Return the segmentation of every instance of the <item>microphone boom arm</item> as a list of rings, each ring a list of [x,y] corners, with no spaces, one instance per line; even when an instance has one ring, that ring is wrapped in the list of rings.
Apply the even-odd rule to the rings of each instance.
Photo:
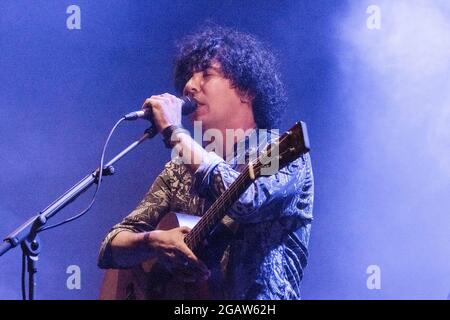
[[[52,217],[83,193],[92,185],[97,182],[98,178],[99,168],[98,168],[86,176],[43,210],[37,215],[29,219],[5,238],[0,246],[0,256],[23,242],[33,243],[40,228]],[[113,163],[114,164],[140,144],[147,139],[151,139],[159,132],[152,126],[146,130],[144,134],[137,140],[132,143],[107,163],[103,169],[103,175],[112,175],[114,171]],[[37,243],[32,246],[32,247],[36,247]]]

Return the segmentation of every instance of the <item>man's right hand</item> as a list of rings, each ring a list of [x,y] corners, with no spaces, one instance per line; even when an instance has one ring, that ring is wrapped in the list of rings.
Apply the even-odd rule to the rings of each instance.
[[[167,269],[171,272],[178,275],[182,279],[187,282],[193,282],[199,280],[205,280],[210,276],[210,272],[204,263],[199,259],[195,255],[189,248],[184,241],[185,236],[189,233],[190,229],[186,227],[180,227],[168,230],[156,230],[146,233],[144,237],[147,246],[152,253],[152,256],[156,256],[159,260],[159,262],[164,264]]]

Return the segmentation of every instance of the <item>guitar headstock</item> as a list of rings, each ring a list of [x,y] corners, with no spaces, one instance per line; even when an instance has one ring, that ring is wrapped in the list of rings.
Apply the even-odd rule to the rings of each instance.
[[[264,175],[271,175],[275,173],[279,170],[309,151],[310,147],[306,124],[301,121],[296,123],[293,127],[284,133],[276,140],[269,144],[256,160],[256,161],[249,164],[250,177],[254,180],[257,176]]]

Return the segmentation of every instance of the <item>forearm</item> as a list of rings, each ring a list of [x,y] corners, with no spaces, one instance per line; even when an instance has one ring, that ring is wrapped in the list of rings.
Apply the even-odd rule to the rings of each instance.
[[[178,141],[175,145],[172,151],[172,156],[176,155],[180,156],[184,164],[188,167],[191,172],[195,172],[203,161],[207,156],[207,151],[204,150],[202,146],[195,141],[189,134],[182,132],[175,134],[175,139]]]
[[[182,266],[187,267],[186,263],[196,270],[200,270],[202,276],[209,276],[209,272],[205,265],[197,258],[184,242],[184,238],[189,231],[188,227],[180,227],[167,230],[156,230],[148,232],[137,233],[126,231],[118,233],[111,243],[112,259],[115,265],[121,268],[127,268],[135,266],[149,259],[157,258],[170,269],[175,266],[179,267]]]
[[[127,231],[122,231],[115,236],[111,243],[112,258],[115,264],[123,268],[131,267],[136,265],[155,256],[154,250],[148,244],[151,232],[144,232],[138,233]]]

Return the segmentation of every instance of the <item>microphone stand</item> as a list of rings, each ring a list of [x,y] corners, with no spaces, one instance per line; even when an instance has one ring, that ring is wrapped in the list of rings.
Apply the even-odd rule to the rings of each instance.
[[[38,235],[39,231],[46,223],[53,216],[73,201],[95,183],[98,183],[99,169],[98,168],[86,176],[63,194],[56,200],[35,216],[29,219],[5,238],[0,246],[0,256],[20,244],[24,255],[27,261],[27,269],[29,276],[29,301],[34,299],[35,274],[37,273],[37,264],[38,258],[41,248],[40,241]],[[114,164],[144,141],[152,138],[159,132],[153,126],[145,130],[143,135],[118,154],[103,167],[103,176],[113,175],[115,171],[113,165]]]

